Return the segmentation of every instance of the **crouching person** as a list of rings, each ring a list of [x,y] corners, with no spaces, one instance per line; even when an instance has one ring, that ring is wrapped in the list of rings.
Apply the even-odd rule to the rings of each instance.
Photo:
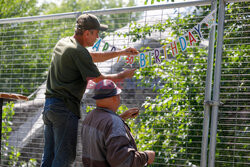
[[[129,128],[123,120],[136,117],[139,113],[139,109],[135,108],[128,110],[119,116],[116,112],[120,104],[120,94],[122,91],[117,87],[115,83],[110,80],[103,80],[96,84],[94,92],[94,97],[93,97],[96,101],[96,108],[88,114],[83,122],[82,133],[82,160],[84,167],[142,167],[148,164],[153,163],[155,156],[154,151],[147,151],[141,152],[137,150],[136,144],[130,132]]]

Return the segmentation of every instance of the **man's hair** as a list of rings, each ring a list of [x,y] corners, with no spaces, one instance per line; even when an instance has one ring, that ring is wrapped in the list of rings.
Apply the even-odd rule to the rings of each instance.
[[[84,31],[87,31],[84,29],[75,28],[75,35],[83,35]],[[92,35],[93,33],[93,31],[89,30]]]
[[[75,32],[76,35],[82,35],[85,30],[98,30],[103,31],[107,30],[108,26],[106,25],[100,24],[99,20],[98,19],[95,15],[89,14],[83,14],[79,16],[76,21]]]
[[[76,26],[75,31],[75,35],[83,35],[83,33],[85,30],[80,28]]]

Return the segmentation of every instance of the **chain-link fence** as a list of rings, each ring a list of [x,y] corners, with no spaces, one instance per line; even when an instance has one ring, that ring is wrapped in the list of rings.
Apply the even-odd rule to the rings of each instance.
[[[173,56],[170,48],[167,52],[166,59],[162,51],[160,64],[155,63],[156,59],[152,58],[152,66],[147,62],[146,68],[141,68],[137,57],[132,66],[126,63],[126,57],[96,64],[102,73],[116,73],[128,68],[138,68],[135,77],[122,83],[123,90],[121,111],[131,107],[141,107],[140,116],[135,120],[128,121],[138,146],[139,150],[155,150],[156,158],[153,166],[199,166],[201,162],[202,134],[204,114],[204,108],[208,54],[213,55],[213,48],[208,40],[215,37],[208,26],[203,23],[201,30],[204,40],[200,39],[197,33],[193,33],[197,41],[192,46],[188,43],[187,49],[183,53],[178,45],[179,55]],[[0,58],[1,62],[0,85],[0,92],[17,93],[28,96],[30,100],[26,102],[14,102],[14,105],[4,106],[1,151],[1,166],[19,166],[23,165],[36,166],[40,165],[44,145],[42,113],[44,101],[45,83],[53,48],[58,40],[64,37],[73,35],[76,17],[82,12],[44,16],[0,20]],[[220,97],[223,104],[220,108],[218,120],[218,130],[215,166],[249,166],[249,160],[249,93],[250,73],[249,58],[249,2],[241,2],[239,3],[227,3],[225,19],[225,26],[222,64]],[[121,9],[91,11],[87,12],[100,16],[101,22],[109,25],[109,31],[100,35],[103,40],[109,43],[109,50],[114,46],[119,49],[126,47],[135,47],[141,52],[150,51],[168,44],[191,30],[211,12],[211,1],[191,1],[180,3],[172,3],[164,5],[154,5],[146,7],[136,7]],[[82,118],[79,122],[79,129],[86,113],[94,106],[94,102],[91,98],[92,89],[89,89],[82,98]],[[75,166],[81,166],[81,147],[79,134],[77,156]],[[104,41],[99,48],[100,52],[104,45]]]

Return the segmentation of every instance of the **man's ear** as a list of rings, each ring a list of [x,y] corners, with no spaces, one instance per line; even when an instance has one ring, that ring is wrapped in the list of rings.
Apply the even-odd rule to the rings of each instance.
[[[85,30],[83,33],[83,36],[89,36],[90,32],[89,30]]]
[[[118,100],[116,98],[116,96],[112,96],[112,100],[114,101]]]

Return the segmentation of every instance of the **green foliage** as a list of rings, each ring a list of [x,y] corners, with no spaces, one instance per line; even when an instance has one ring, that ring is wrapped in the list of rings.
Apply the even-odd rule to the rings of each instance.
[[[20,155],[21,155],[17,148],[15,148],[12,146],[10,146],[8,141],[10,136],[11,131],[12,133],[12,127],[11,129],[12,123],[12,119],[15,113],[14,108],[14,103],[12,102],[9,103],[8,102],[4,108],[3,107],[2,122],[2,135],[1,142],[2,140],[1,151],[1,158],[3,165],[7,165],[10,167],[15,167],[20,165],[19,162]],[[32,159],[31,158],[29,162],[25,162],[23,161],[21,162],[21,166],[24,167],[28,166],[31,167],[36,166],[36,160]]]
[[[248,10],[249,2],[244,2],[242,3],[234,3],[228,4],[225,17],[224,44],[223,48],[222,67],[220,98],[224,105],[220,107],[219,119],[221,117],[218,127],[218,131],[216,155],[216,160],[217,158],[216,166],[224,166],[228,167],[232,165],[232,163],[237,162],[234,166],[240,167],[246,165],[249,161],[248,151],[249,149],[249,140],[250,134],[248,133],[249,115],[250,108],[249,105],[249,95],[250,77],[248,74],[250,73],[249,50],[250,51],[248,25],[250,23],[249,16],[246,12]]]
[[[104,9],[118,8],[130,6],[134,6],[135,4],[134,0],[125,1],[121,0],[81,0],[77,1],[73,0],[63,0],[61,5],[56,5],[58,4],[54,3],[45,4],[46,8],[47,9],[43,12],[46,14],[64,13],[69,12],[74,12],[78,11],[82,12],[86,11]],[[102,21],[103,24],[105,24],[109,25],[109,29],[108,31],[120,28],[126,25],[128,21],[128,18],[130,18],[130,15],[126,13],[121,13],[123,14],[112,14],[107,16],[103,15],[98,16]],[[132,21],[135,18],[131,18]]]
[[[12,130],[11,126],[12,124],[12,118],[14,114],[15,113],[13,109],[14,108],[14,104],[12,101],[11,103],[7,103],[6,105],[7,106],[3,108],[2,121],[2,143],[7,143],[4,145],[3,146],[2,150],[8,150],[7,145],[8,147],[8,143],[7,140],[9,139],[9,135]]]
[[[200,87],[204,87],[204,82],[199,82],[204,80],[204,75],[205,71],[196,68],[188,65],[192,63],[197,64],[207,61],[204,59],[200,59],[198,55],[194,57],[190,57],[187,55],[178,55],[175,60],[162,62],[159,66],[155,65],[151,67],[147,67],[139,71],[136,75],[139,80],[143,75],[142,83],[148,82],[149,83],[154,83],[155,78],[159,78],[158,84],[155,84],[155,92],[158,95],[154,98],[148,97],[144,104],[144,111],[141,115],[138,123],[131,124],[136,128],[133,128],[133,134],[136,134],[137,138],[137,142],[142,150],[148,150],[148,149],[156,151],[158,157],[164,157],[164,159],[158,159],[156,163],[169,164],[175,164],[179,161],[176,159],[181,159],[185,153],[189,152],[187,145],[192,145],[192,139],[187,139],[190,134],[189,130],[194,127],[192,117],[201,117],[201,113],[200,113],[203,100],[203,95],[202,90],[196,89]],[[187,164],[191,162],[187,160],[187,162],[181,162],[181,164]],[[185,158],[192,160],[191,156]],[[201,135],[200,133],[196,133],[196,135]],[[201,65],[201,69],[205,66]],[[151,80],[149,82],[145,80]]]
[[[45,76],[44,73],[48,67],[48,60],[44,59],[38,59],[39,55],[46,53],[44,46],[41,46],[41,36],[39,40],[40,33],[46,34],[44,30],[38,31],[46,26],[40,24],[33,26],[33,23],[16,23],[14,24],[0,24],[0,36],[1,40],[0,44],[1,56],[0,89],[2,92],[6,91],[15,93],[28,94],[32,92],[36,89],[37,85],[44,81]],[[36,6],[37,0],[12,0],[8,1],[2,0],[0,7],[1,13],[0,18],[5,18],[18,17],[38,15],[44,8]],[[41,81],[36,81],[35,77],[36,78],[41,78]],[[11,87],[11,88],[6,85],[15,85]],[[34,34],[28,38],[27,38],[30,34]],[[38,48],[40,50],[34,50]],[[38,70],[34,70],[35,67]]]
[[[75,18],[71,19],[64,19],[41,21],[11,24],[0,24],[0,48],[1,52],[0,54],[1,58],[0,87],[0,91],[6,91],[25,95],[29,95],[33,92],[46,80],[47,72],[50,63],[52,50],[58,40],[64,37],[74,35]],[[102,1],[101,4],[99,0],[86,1],[80,0],[82,1],[65,0],[60,6],[53,3],[43,4],[36,13],[21,13],[28,11],[21,10],[16,14],[5,16],[9,17],[26,16],[27,14],[34,15],[38,15],[40,11],[44,14],[50,14],[80,11],[92,10],[106,8],[111,8],[125,6],[134,4],[134,0],[130,0],[128,4],[117,0],[107,1]],[[106,20],[102,23],[109,25],[109,30],[112,31],[125,25],[126,25],[130,18],[129,14],[117,14],[106,16],[99,16],[101,20]],[[29,9],[36,10],[35,0],[29,0],[26,5],[29,5]],[[9,6],[13,8],[20,2],[18,1],[8,4],[4,1],[4,6]],[[1,6],[3,11],[8,9]],[[102,38],[106,34],[101,34]],[[8,14],[8,11],[4,12]],[[12,85],[10,87],[6,85]]]
[[[0,3],[0,20],[1,18],[5,18],[18,17],[31,16],[39,14],[40,11],[41,13],[41,8],[36,7],[37,0],[1,0]]]
[[[95,108],[95,106],[91,106],[87,105],[86,108],[86,113],[90,112],[91,111]]]
[[[158,95],[155,97],[147,97],[144,103],[144,108],[139,117],[136,121],[130,120],[129,124],[138,144],[139,150],[152,150],[156,151],[156,160],[154,166],[168,165],[171,166],[180,164],[190,166],[195,165],[199,166],[201,144],[204,92],[206,72],[207,54],[207,49],[197,47],[200,43],[196,43],[194,48],[189,48],[175,57],[171,57],[168,51],[169,61],[163,61],[160,65],[147,66],[136,73],[136,77],[140,82],[137,87],[143,86],[149,89],[153,84],[154,88],[153,91]],[[237,161],[237,166],[246,163],[249,159],[245,151],[249,146],[247,129],[247,119],[243,116],[249,109],[246,99],[246,92],[249,92],[249,74],[249,44],[249,39],[245,38],[247,31],[247,27],[249,20],[245,12],[247,4],[242,4],[239,7],[237,3],[228,5],[228,9],[227,20],[225,24],[224,51],[222,67],[222,75],[222,81],[223,85],[221,97],[229,107],[221,107],[221,110],[232,114],[222,113],[222,125],[218,124],[218,133],[216,155],[216,166],[228,166]],[[150,36],[153,32],[158,31],[162,32],[171,26],[171,36],[176,37],[184,34],[178,30],[188,30],[201,20],[195,20],[193,15],[197,15],[196,11],[192,14],[182,17],[168,19],[166,23],[160,24],[142,26],[135,22],[130,25],[131,31],[125,34],[120,33],[119,35],[131,36],[131,40],[134,42]],[[203,26],[202,31],[205,39],[208,38],[209,29]],[[170,39],[161,39],[159,42],[164,45],[172,41]],[[204,12],[203,16],[208,14],[209,10],[202,6]],[[151,50],[151,48],[141,48],[141,51],[145,50]],[[122,106],[120,109],[125,112],[126,107]],[[235,101],[232,99],[244,99],[241,101]],[[242,117],[236,111],[242,111]],[[237,147],[237,158],[234,151]],[[241,118],[233,120],[231,118]],[[238,82],[229,82],[232,80]],[[224,144],[226,143],[235,143],[233,144]],[[243,144],[235,144],[236,142]],[[136,60],[137,65],[139,60]],[[235,14],[240,13],[240,15]]]
[[[20,165],[20,167],[36,167],[37,165],[37,160],[35,159],[31,159],[27,162],[23,162],[23,160]]]
[[[152,33],[155,32],[164,32],[167,27],[167,23],[162,24],[160,23],[152,25],[150,25],[146,24],[142,26],[142,25],[136,23],[136,21],[131,23],[130,23],[129,27],[133,30],[125,33],[117,33],[116,31],[116,35],[121,36],[121,35],[125,37],[128,36],[129,36],[133,39],[130,40],[133,42],[135,42],[141,39],[151,36]]]
[[[169,52],[168,55],[169,59],[163,61],[159,64],[148,65],[144,68],[140,68],[136,74],[136,79],[141,81],[137,86],[149,88],[153,85],[154,87],[153,92],[157,94],[156,97],[147,97],[143,105],[144,108],[137,121],[129,121],[132,131],[135,136],[139,149],[140,150],[154,150],[156,153],[156,164],[164,164],[168,165],[177,164],[188,165],[193,164],[200,165],[192,159],[200,159],[200,150],[193,150],[188,148],[196,147],[201,148],[200,144],[197,144],[197,137],[191,138],[188,136],[202,136],[201,132],[198,132],[192,129],[201,129],[202,121],[196,118],[202,117],[203,106],[206,69],[206,57],[203,56],[207,54],[207,49],[197,47],[191,48],[190,46],[186,51],[179,54],[175,57],[171,57]],[[147,25],[143,26],[134,23],[129,34],[125,34],[131,36],[131,40],[136,41],[149,36],[154,31],[162,32],[170,26],[173,36],[181,35],[178,29],[189,29],[192,25],[188,27],[185,23],[188,19],[178,17],[178,19],[169,19],[163,24],[158,23],[150,26]],[[170,39],[162,39],[159,43],[164,44],[169,43]],[[120,110],[125,111],[127,107],[121,106]],[[151,48],[146,49],[151,50]]]

